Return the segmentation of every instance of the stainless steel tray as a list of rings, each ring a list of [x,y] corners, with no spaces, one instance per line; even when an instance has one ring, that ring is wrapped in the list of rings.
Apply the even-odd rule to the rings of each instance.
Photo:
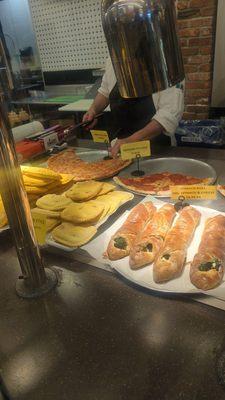
[[[193,159],[185,158],[171,157],[166,158],[150,159],[140,161],[140,169],[144,171],[147,174],[152,174],[164,172],[179,173],[193,176],[199,178],[211,178],[214,184],[217,178],[217,174],[213,167],[206,163],[205,162]],[[120,171],[119,176],[130,176],[132,172],[137,169],[136,164],[134,163],[124,171]]]
[[[76,154],[84,161],[89,162],[94,162],[99,160],[104,159],[104,157],[108,156],[108,154],[107,150],[103,150],[79,151],[76,150]]]

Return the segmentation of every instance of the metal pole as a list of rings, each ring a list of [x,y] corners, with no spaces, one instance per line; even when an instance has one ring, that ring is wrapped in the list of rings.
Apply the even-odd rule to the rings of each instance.
[[[22,275],[16,285],[17,294],[22,297],[37,297],[47,292],[55,286],[57,282],[57,278],[55,272],[51,270],[45,270],[43,265],[34,230],[29,204],[16,154],[13,137],[8,123],[7,114],[7,110],[4,103],[0,103],[0,186],[2,198],[8,219],[13,235],[16,249],[22,272]]]

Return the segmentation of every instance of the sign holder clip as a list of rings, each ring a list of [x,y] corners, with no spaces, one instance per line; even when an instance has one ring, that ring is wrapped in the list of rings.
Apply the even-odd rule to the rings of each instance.
[[[137,166],[137,170],[134,171],[130,174],[133,176],[138,176],[136,177],[144,176],[145,174],[145,172],[141,170],[140,169],[140,161],[141,155],[139,154],[136,155]]]
[[[186,200],[184,196],[179,196],[178,201],[179,199],[179,201],[175,203],[174,207],[177,212],[178,212],[184,208],[190,205],[189,203],[185,202],[185,200]]]
[[[106,148],[108,153],[108,155],[104,157],[104,160],[109,160],[113,158],[110,156],[109,147],[110,149],[109,142],[110,141],[106,140],[103,142],[106,144]]]

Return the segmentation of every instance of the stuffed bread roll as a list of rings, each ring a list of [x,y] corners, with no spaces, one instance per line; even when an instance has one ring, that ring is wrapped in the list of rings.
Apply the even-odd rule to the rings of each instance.
[[[179,213],[179,216],[173,227],[171,228],[166,236],[163,246],[154,264],[153,269],[153,273],[154,281],[158,283],[168,281],[172,279],[176,278],[180,276],[183,270],[184,265],[188,248],[190,244],[194,233],[196,228],[199,223],[200,219],[200,212],[190,206],[183,208]]]
[[[132,269],[136,269],[146,265],[152,263],[158,254],[163,244],[166,235],[171,226],[176,213],[174,206],[170,204],[166,204],[159,209],[154,215],[152,219],[147,224],[144,228],[142,232],[136,237],[133,248],[131,249],[130,256],[130,265]]]
[[[130,250],[132,246],[137,234],[143,229],[145,225],[153,216],[156,210],[155,206],[150,202],[145,202],[147,203],[138,204],[130,213],[128,217],[124,223],[121,227],[113,236],[110,241],[106,252],[106,256],[111,260],[117,260],[127,256],[130,254]]]
[[[210,218],[206,221],[204,229],[199,247],[198,252],[195,256],[190,268],[190,278],[192,283],[198,288],[203,290],[207,290],[212,289],[219,285],[223,279],[225,264],[225,216],[219,215],[212,218]]]

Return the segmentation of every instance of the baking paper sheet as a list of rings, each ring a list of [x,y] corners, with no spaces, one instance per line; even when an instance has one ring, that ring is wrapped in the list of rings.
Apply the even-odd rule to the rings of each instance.
[[[225,215],[225,213],[219,212],[215,210],[198,206],[194,207],[201,212],[201,219],[200,224],[197,228],[187,254],[187,262],[181,277],[162,284],[156,284],[153,279],[153,270],[152,265],[150,265],[138,270],[132,270],[129,266],[129,257],[116,261],[111,261],[103,258],[103,253],[106,249],[110,239],[114,233],[118,230],[126,219],[129,213],[127,210],[114,224],[101,235],[86,245],[82,247],[84,249],[93,257],[98,261],[104,264],[108,264],[127,279],[141,286],[152,290],[170,293],[185,293],[191,294],[202,293],[219,298],[220,299],[225,300],[225,280],[218,288],[204,292],[196,288],[191,282],[189,277],[190,263],[193,259],[198,249],[204,227],[205,222],[209,217],[213,217],[219,214]],[[164,204],[164,202],[158,200],[153,202],[158,208]],[[149,197],[148,197],[142,202],[149,201]],[[104,249],[100,253],[99,249]]]

